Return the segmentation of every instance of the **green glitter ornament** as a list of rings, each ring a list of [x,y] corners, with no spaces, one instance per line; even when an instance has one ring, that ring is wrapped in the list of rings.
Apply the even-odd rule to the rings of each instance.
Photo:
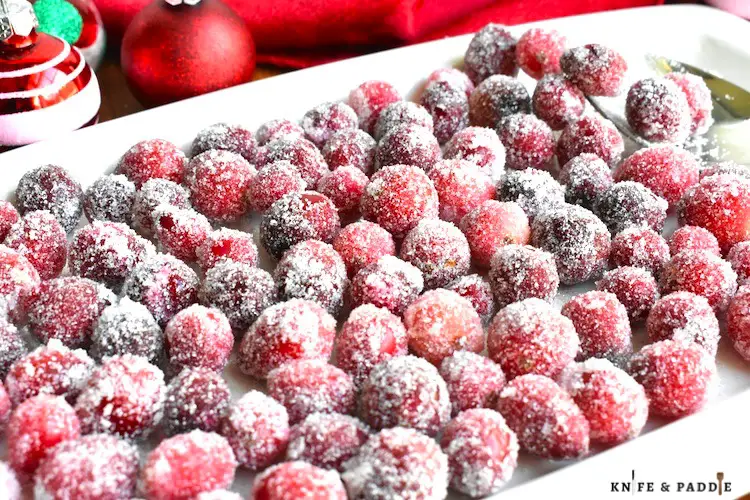
[[[75,44],[81,35],[83,28],[83,19],[76,7],[65,0],[37,0],[33,6],[34,10],[39,22],[39,31],[44,32],[59,37],[71,44]]]

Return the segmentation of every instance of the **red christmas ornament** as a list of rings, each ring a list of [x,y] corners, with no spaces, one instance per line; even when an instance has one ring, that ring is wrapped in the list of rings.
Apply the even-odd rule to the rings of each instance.
[[[250,81],[255,67],[256,57],[254,42],[247,26],[241,18],[219,0],[190,0],[183,3],[179,0],[156,0],[140,12],[130,24],[124,37],[121,53],[121,64],[130,87],[137,99],[146,106],[155,106],[199,95]]]

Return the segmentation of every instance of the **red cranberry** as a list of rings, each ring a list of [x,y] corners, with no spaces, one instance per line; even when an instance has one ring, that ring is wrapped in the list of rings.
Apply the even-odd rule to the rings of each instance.
[[[573,364],[562,373],[560,384],[571,396],[589,422],[591,441],[607,445],[613,445],[638,437],[647,421],[649,403],[644,390],[631,376],[607,360],[593,358],[581,363]]]
[[[556,311],[545,301],[535,297],[511,304],[500,310],[490,324],[487,336],[488,356],[499,364],[509,378],[531,373],[552,377],[556,377],[566,365],[573,361],[579,351],[579,341],[573,323],[566,317]]]
[[[614,184],[597,198],[593,209],[612,233],[616,234],[630,227],[646,227],[658,232],[662,231],[667,214],[668,204],[665,200],[655,194],[641,183],[632,181],[621,181]]]
[[[89,221],[102,220],[130,224],[136,193],[136,186],[126,176],[119,174],[111,174],[100,177],[86,190],[83,205],[83,210]]]
[[[613,183],[613,177],[609,167],[602,159],[592,153],[583,153],[568,161],[563,167],[560,173],[559,182],[565,186],[565,198],[568,203],[580,205],[591,210],[597,197],[607,190]]]
[[[460,225],[461,230],[466,236],[471,250],[473,262],[477,266],[485,268],[489,267],[491,258],[498,247],[507,244],[526,244],[529,240],[530,232],[528,218],[521,207],[516,202],[501,202],[493,200],[487,200],[463,218]]]
[[[454,224],[437,219],[424,219],[407,234],[403,241],[400,252],[401,259],[413,265],[422,271],[426,288],[439,288],[447,285],[459,277],[468,273],[470,265],[470,249],[466,237]]]
[[[256,130],[256,138],[260,146],[264,146],[268,143],[278,139],[286,139],[295,140],[304,136],[304,131],[300,125],[287,119],[275,119],[264,123]]]
[[[554,254],[560,282],[567,285],[581,283],[600,276],[606,267],[610,251],[610,236],[606,226],[592,213],[584,208],[573,205],[564,205],[559,208],[544,212],[535,218],[532,228],[532,245]]]
[[[190,263],[197,259],[196,250],[207,238],[212,230],[211,225],[205,216],[191,209],[183,209],[168,205],[163,205],[156,208],[153,214],[155,233],[162,249],[182,260]]]
[[[40,277],[44,280],[59,276],[65,265],[67,254],[67,240],[65,231],[58,221],[49,211],[41,210],[26,213],[20,220],[11,227],[4,241],[5,245],[17,251],[26,258],[37,270]]]
[[[670,238],[669,243],[669,247],[670,251],[673,256],[683,251],[705,250],[718,256],[721,256],[721,250],[715,236],[709,231],[703,227],[687,225],[680,228],[675,231]]]
[[[339,131],[344,130],[356,129],[358,126],[358,117],[354,110],[349,106],[342,102],[326,102],[316,106],[305,113],[301,122],[302,129],[304,130],[306,138],[320,148],[329,140],[332,135]]]
[[[738,276],[738,281],[740,285],[750,284],[750,241],[745,242],[741,242],[734,245],[727,254],[727,259]]]
[[[434,185],[439,199],[439,215],[441,219],[458,225],[463,217],[487,200],[495,199],[495,187],[491,178],[484,173],[474,164],[465,160],[443,160],[436,163],[428,174]]]
[[[267,385],[269,395],[284,405],[288,412],[290,425],[304,420],[308,415],[315,413],[330,413],[353,414],[356,408],[356,390],[351,377],[347,373],[324,360],[308,359],[302,359],[289,362],[271,371],[268,375]]]
[[[390,83],[373,80],[364,82],[350,92],[348,99],[348,103],[357,114],[360,128],[366,132],[372,134],[378,119],[382,111],[391,103],[402,100],[400,93]]]
[[[263,214],[260,227],[260,236],[262,244],[271,255],[278,259],[287,250],[298,243],[310,239],[315,239],[325,242],[331,242],[340,228],[340,220],[336,207],[328,197],[312,191],[306,191],[298,193],[289,193],[277,201]]]
[[[237,462],[227,440],[217,434],[195,430],[189,433],[172,437],[164,440],[149,454],[141,473],[143,488],[148,498],[156,500],[170,500],[178,498],[191,498],[197,494],[219,488],[229,487],[233,482]]]
[[[503,118],[518,113],[531,113],[530,97],[524,85],[518,80],[512,77],[504,75],[494,75],[481,82],[472,93],[469,101],[470,107],[469,116],[471,124],[475,126],[495,128]]]
[[[585,416],[568,393],[549,378],[534,374],[526,374],[511,380],[500,393],[497,403],[497,409],[505,419],[508,425],[517,435],[521,448],[530,453],[544,458],[557,459],[579,458],[587,454],[589,450],[590,428]]]
[[[377,261],[381,257],[387,255],[395,255],[395,243],[390,233],[375,223],[362,220],[346,226],[341,230],[333,241],[333,246],[345,263],[349,277],[353,277],[358,271]]]
[[[506,167],[514,169],[524,169],[528,167],[539,169],[548,168],[555,153],[555,139],[549,126],[541,120],[530,114],[518,113],[506,117],[500,121],[497,128],[499,137],[506,149]]]
[[[0,200],[0,241],[4,240],[12,226],[20,219],[20,215],[14,205],[8,201],[4,200]]]
[[[376,154],[376,169],[394,165],[410,165],[418,167],[425,171],[429,171],[436,161],[440,160],[441,152],[437,139],[433,136],[431,131],[421,126],[413,124],[403,124],[390,129],[379,142]]]
[[[609,292],[615,294],[620,302],[625,306],[630,320],[634,322],[644,320],[659,297],[659,290],[653,275],[645,269],[637,267],[626,266],[614,269],[605,273],[602,279],[596,282],[597,290]]]
[[[444,159],[450,159],[465,160],[478,166],[480,170],[494,181],[498,180],[503,172],[506,159],[505,148],[494,130],[490,128],[480,127],[467,127],[455,134],[447,144],[444,153]]]
[[[644,268],[655,276],[659,275],[670,258],[670,250],[668,244],[660,234],[649,228],[637,227],[630,227],[617,234],[612,240],[610,259],[610,264],[614,267],[630,266]]]
[[[191,156],[195,157],[210,150],[217,150],[228,151],[240,155],[245,158],[248,162],[253,163],[256,161],[257,149],[258,146],[253,133],[249,130],[239,125],[223,123],[217,123],[201,130],[193,140],[191,148]]]
[[[455,416],[467,409],[487,407],[505,384],[505,377],[500,366],[482,355],[469,351],[456,351],[450,356],[444,359],[439,368],[440,373],[447,385],[452,408],[452,415]]]
[[[568,122],[578,119],[583,113],[585,106],[585,98],[580,89],[563,76],[554,74],[548,74],[543,77],[537,83],[532,98],[532,107],[535,115],[545,122],[553,130],[562,130]]]
[[[490,283],[484,278],[478,274],[471,274],[462,277],[446,286],[446,289],[454,291],[471,302],[473,306],[479,315],[484,325],[488,323],[495,311],[495,302]]]
[[[249,497],[253,500],[293,500],[304,497],[337,500],[347,500],[346,490],[338,474],[334,471],[325,470],[305,462],[293,461],[272,466],[256,477]]]
[[[563,165],[575,157],[583,153],[590,153],[599,157],[612,167],[618,164],[624,150],[624,142],[619,132],[613,123],[596,114],[585,114],[578,119],[569,121],[565,126],[558,140],[556,152],[559,163]]]
[[[663,271],[659,283],[663,294],[669,294],[676,291],[686,291],[705,297],[715,311],[722,311],[726,309],[737,288],[737,276],[730,264],[719,257],[705,250],[700,251],[683,251],[672,258]]]
[[[420,103],[427,110],[435,136],[439,143],[443,144],[450,140],[453,135],[468,125],[469,121],[469,96],[464,88],[457,86],[446,80],[439,80],[428,83],[420,97]]]
[[[478,84],[492,75],[500,74],[514,76],[518,73],[518,66],[516,60],[516,39],[500,24],[490,23],[475,34],[468,47],[464,57],[465,71],[474,84]]]
[[[632,85],[627,95],[625,112],[628,124],[635,133],[648,141],[657,142],[681,143],[685,141],[690,134],[692,123],[690,109],[685,95],[677,84],[666,78],[657,79],[653,78],[647,78],[638,81]]]
[[[718,381],[715,361],[709,353],[697,344],[670,340],[665,340],[645,346],[631,358],[628,369],[637,382],[643,386],[650,403],[650,412],[654,415],[668,417],[680,417],[697,412],[704,406],[713,387]]]
[[[186,189],[180,185],[165,179],[151,179],[142,185],[142,187],[136,192],[133,207],[133,221],[135,228],[147,236],[152,235],[154,230],[153,219],[153,212],[159,206],[164,204],[173,206],[184,209],[190,208],[189,195]]]
[[[195,208],[210,219],[220,221],[235,220],[248,210],[247,192],[256,174],[254,166],[241,156],[229,151],[215,149],[204,152],[190,160],[186,177],[186,183],[191,195],[191,199]]]
[[[53,165],[45,165],[25,173],[19,181],[15,193],[19,210],[22,216],[29,212],[40,210],[48,210],[58,221],[66,232],[70,232],[77,226],[82,212],[83,194],[80,184],[72,178],[69,172],[61,167]]]
[[[336,132],[331,137],[322,149],[325,160],[332,169],[336,169],[343,166],[352,166],[359,169],[366,175],[371,175],[374,170],[374,160],[377,143],[367,132],[358,129],[354,130],[349,129]]]
[[[19,359],[25,356],[28,352],[25,341],[21,336],[18,329],[6,318],[0,317],[0,380],[4,380],[12,365]],[[0,431],[2,426],[0,424]]]
[[[14,320],[22,317],[29,301],[33,299],[38,292],[41,280],[36,268],[26,258],[16,251],[4,245],[0,245],[0,296],[1,302],[0,307],[6,310]]]
[[[373,137],[378,141],[384,137],[389,131],[401,125],[413,125],[421,127],[432,133],[433,129],[433,122],[432,118],[426,109],[418,104],[408,101],[395,101],[384,108],[380,114],[374,128]]]
[[[291,428],[289,444],[286,453],[286,460],[291,461],[300,460],[321,468],[343,471],[343,464],[357,453],[359,449],[367,440],[370,434],[368,427],[356,418],[350,416],[333,413],[313,413]]]
[[[351,281],[350,291],[353,307],[370,303],[379,307],[383,307],[395,314],[401,315],[409,305],[417,298],[424,288],[424,281],[421,271],[416,267],[393,256],[387,255],[382,257],[377,261],[365,267],[358,272]]]
[[[549,302],[556,296],[559,284],[559,279],[553,255],[548,252],[526,245],[505,245],[497,250],[491,259],[491,268],[488,276],[497,303],[501,308],[513,303],[529,298],[539,298]]]
[[[497,186],[497,199],[506,202],[516,202],[523,210],[531,222],[544,211],[560,207],[564,204],[565,193],[563,188],[548,172],[531,168],[527,168],[523,170],[508,170],[500,180]]]
[[[312,142],[301,138],[293,140],[291,139],[283,138],[272,141],[266,146],[267,150],[265,161],[261,166],[278,161],[289,161],[296,169],[306,184],[306,189],[312,189],[323,175],[329,171],[329,168],[320,152]]]
[[[14,471],[4,462],[0,462],[0,486],[7,496],[7,500],[22,500],[22,489]]]
[[[342,216],[354,216],[358,215],[361,198],[369,181],[368,177],[360,170],[352,166],[343,166],[323,176],[319,181],[317,187],[318,192],[329,197],[339,211]]]
[[[454,87],[464,91],[468,97],[474,89],[474,85],[466,73],[458,69],[449,67],[435,69],[426,79],[426,86],[434,82],[445,82]]]
[[[133,301],[124,296],[117,304],[112,304],[103,310],[95,327],[92,338],[91,355],[96,359],[100,360],[107,357],[128,354],[142,356],[153,362],[161,355],[164,342],[163,332],[147,308],[141,304]]]
[[[282,455],[288,444],[290,432],[287,413],[285,408],[270,397],[258,391],[252,390],[243,395],[240,399],[232,404],[220,423],[220,432],[228,441],[240,466],[255,471],[264,469],[274,462]]]
[[[613,293],[601,291],[589,291],[574,297],[562,307],[561,313],[572,321],[580,341],[581,351],[576,359],[583,360],[591,358],[605,358],[618,364],[622,363],[632,352],[631,327],[626,308]]]
[[[171,380],[168,386],[164,406],[164,424],[168,433],[173,435],[197,429],[209,432],[217,430],[220,420],[226,411],[230,403],[231,394],[226,382],[218,372],[205,368],[188,368],[183,370]]]
[[[532,28],[525,32],[519,40],[515,50],[517,63],[528,75],[537,80],[548,74],[560,73],[560,59],[565,51],[566,38],[555,30],[547,30],[540,28]]]
[[[140,142],[131,147],[120,159],[116,169],[117,173],[125,175],[139,188],[150,179],[158,178],[170,180],[178,184],[182,182],[187,162],[185,154],[174,144],[165,140],[153,139]]]
[[[306,184],[295,166],[287,161],[283,160],[267,164],[259,171],[250,184],[247,193],[249,206],[252,210],[262,213],[268,209],[278,200],[288,193],[298,193],[304,191]]]
[[[565,51],[560,60],[560,65],[564,74],[587,95],[604,96],[614,96],[620,93],[628,65],[621,55],[609,48],[598,44],[589,44]]]
[[[209,308],[198,304],[194,304],[179,312],[168,322],[164,331],[165,346],[170,365],[178,370],[186,367],[191,368],[207,368],[217,371],[221,371],[227,363],[234,343],[234,337],[229,323],[225,315],[217,309]]]
[[[704,297],[688,292],[674,292],[657,301],[648,315],[647,328],[649,340],[653,342],[669,339],[684,342],[694,342],[702,346],[712,355],[716,355],[720,334],[718,319],[708,302]]]
[[[258,262],[258,250],[253,240],[253,235],[248,233],[224,227],[211,232],[196,250],[196,254],[198,262],[201,268],[206,271],[216,265],[219,261],[226,260],[245,263],[251,266],[256,266]]]
[[[732,342],[735,349],[745,360],[750,360],[750,287],[742,286],[728,306],[726,320],[728,337]]]
[[[356,386],[360,388],[368,377],[374,366],[393,357],[405,355],[407,351],[407,337],[405,328],[400,318],[387,310],[371,304],[365,304],[354,309],[344,323],[336,341],[336,362],[339,367],[351,375]]]
[[[710,91],[702,77],[688,73],[673,72],[665,75],[665,78],[674,82],[684,94],[687,100],[690,112],[691,120],[691,125],[690,130],[691,134],[698,135],[705,133],[713,123],[712,115],[713,103]]]

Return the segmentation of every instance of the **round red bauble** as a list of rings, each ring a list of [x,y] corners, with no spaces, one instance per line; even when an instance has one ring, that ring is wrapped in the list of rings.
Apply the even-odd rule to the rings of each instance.
[[[181,4],[172,6],[164,0],[156,0],[139,12],[128,27],[122,42],[121,64],[129,86],[136,98],[146,106],[155,106],[203,94],[250,81],[255,67],[256,57],[255,46],[249,29],[242,19],[219,0],[204,0],[194,5]]]

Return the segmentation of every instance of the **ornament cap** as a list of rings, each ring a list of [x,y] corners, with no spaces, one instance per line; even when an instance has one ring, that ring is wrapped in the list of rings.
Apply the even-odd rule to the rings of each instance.
[[[32,7],[31,3],[26,0],[0,0],[0,42],[6,41],[14,36],[28,37],[33,30],[38,27],[38,21]]]

